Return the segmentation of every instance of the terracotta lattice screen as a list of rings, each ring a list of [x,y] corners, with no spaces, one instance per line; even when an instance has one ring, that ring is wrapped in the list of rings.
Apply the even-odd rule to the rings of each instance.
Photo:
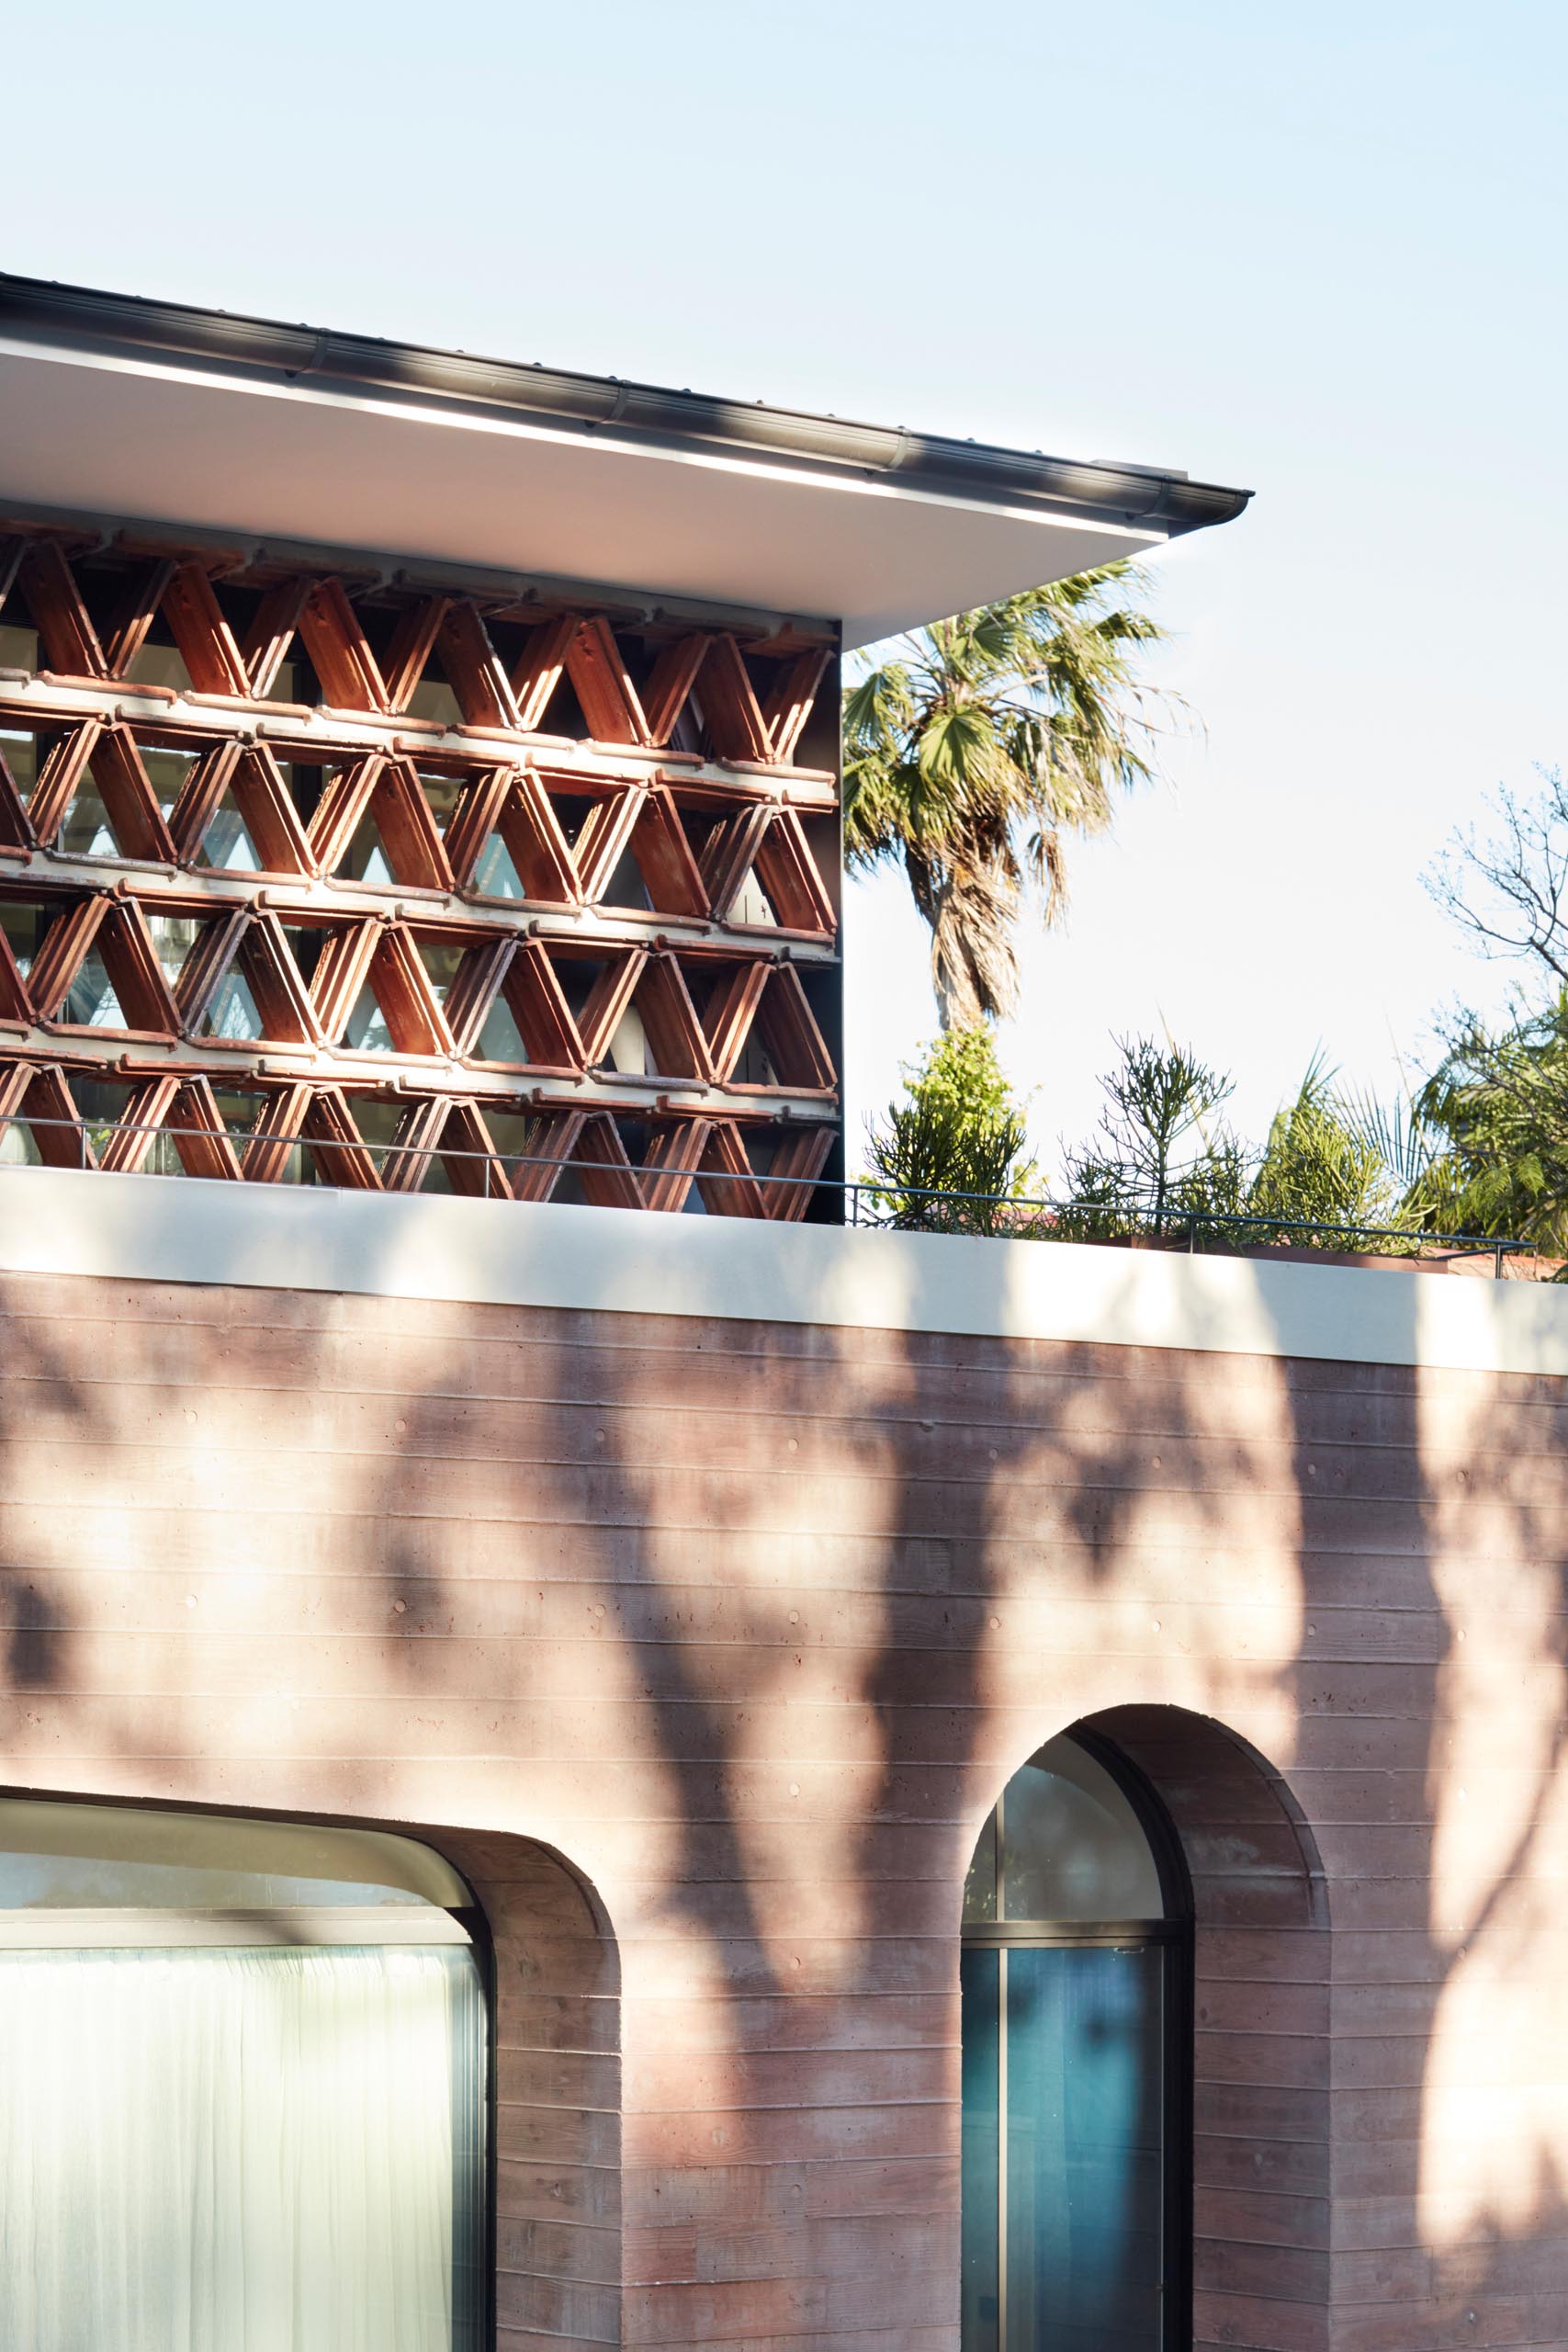
[[[805,738],[836,756],[834,649],[795,628],[763,637],[649,614],[442,590],[400,573],[322,571],[280,557],[0,526],[0,1150],[52,1164],[479,1194],[781,1217],[804,1216],[836,1139],[837,781],[830,768],[796,764]]]

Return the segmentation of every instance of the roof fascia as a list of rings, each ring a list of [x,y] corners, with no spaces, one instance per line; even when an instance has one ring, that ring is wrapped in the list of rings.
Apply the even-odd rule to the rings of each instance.
[[[1094,523],[1154,529],[1170,537],[1235,519],[1252,492],[1192,481],[1181,472],[1100,461],[1087,463],[571,371],[510,362],[0,274],[0,330],[20,339],[110,356],[149,352],[243,378],[306,379],[321,390],[389,398],[450,412],[504,413],[589,435],[608,425],[619,441],[665,450],[720,449],[764,463],[770,456],[830,476],[871,477],[908,490],[988,506],[1002,503]]]

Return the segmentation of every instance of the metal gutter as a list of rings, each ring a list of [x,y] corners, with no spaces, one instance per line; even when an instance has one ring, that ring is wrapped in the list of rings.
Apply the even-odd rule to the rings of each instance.
[[[1100,462],[1086,463],[561,369],[493,359],[0,274],[0,335],[107,356],[152,353],[243,377],[270,376],[451,409],[502,413],[589,434],[611,427],[616,439],[652,447],[719,448],[732,455],[772,456],[826,472],[896,479],[909,489],[987,504],[1032,505],[1092,521],[1150,526],[1171,537],[1232,520],[1243,511],[1252,492],[1193,481],[1179,472]]]

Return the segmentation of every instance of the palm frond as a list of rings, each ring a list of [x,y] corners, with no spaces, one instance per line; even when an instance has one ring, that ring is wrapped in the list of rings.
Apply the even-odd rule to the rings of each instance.
[[[1137,655],[1165,634],[1140,604],[1148,579],[1125,561],[1098,568],[914,631],[865,662],[845,694],[845,842],[850,865],[863,869],[901,855],[919,910],[932,929],[933,976],[946,1019],[1000,1010],[1016,1001],[1015,930],[1030,900],[1046,923],[1061,922],[1066,909],[1067,842],[1106,831],[1119,796],[1154,777],[1161,715],[1179,707],[1177,699],[1139,681]]]

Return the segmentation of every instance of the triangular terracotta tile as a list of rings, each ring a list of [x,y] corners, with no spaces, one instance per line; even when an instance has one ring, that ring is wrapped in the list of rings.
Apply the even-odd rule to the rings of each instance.
[[[15,852],[26,852],[33,845],[34,836],[21,793],[0,745],[0,848]]]
[[[42,1022],[55,1018],[114,904],[107,895],[96,895],[63,903],[45,932],[27,974],[27,988],[36,1016]]]
[[[131,566],[126,573],[123,587],[102,642],[107,674],[116,679],[127,679],[145,644],[176,568],[171,558],[157,557]]]
[[[103,729],[101,721],[94,718],[36,736],[36,779],[26,801],[27,813],[35,838],[45,846],[53,844]]]
[[[641,695],[649,743],[658,748],[669,743],[699,675],[712,639],[705,633],[694,633],[671,641],[660,650]]]
[[[364,1191],[382,1191],[383,1177],[376,1157],[362,1136],[342,1089],[332,1085],[319,1085],[313,1088],[300,1125],[301,1138],[313,1147],[311,1156],[320,1180],[335,1186]]]
[[[637,979],[633,1001],[641,1018],[653,1071],[660,1075],[711,1083],[713,1073],[705,1033],[687,989],[680,965],[672,955],[661,953],[649,956]]]
[[[793,1128],[783,1132],[770,1159],[762,1191],[765,1215],[780,1222],[798,1222],[806,1216],[816,1195],[816,1182],[831,1154],[838,1137],[835,1129],[824,1126]]]
[[[385,691],[388,707],[395,716],[407,713],[434,650],[451,599],[444,595],[433,595],[405,605],[398,617],[383,663]]]
[[[256,1011],[263,1039],[301,1045],[319,1044],[324,1033],[311,992],[299,968],[284,925],[271,910],[252,909],[249,913],[231,967],[242,976]]]
[[[241,1175],[247,1182],[274,1182],[282,1181],[299,1143],[304,1122],[309,1113],[313,1088],[307,1082],[299,1081],[267,1091],[261,1123],[247,1141],[241,1160]]]
[[[572,635],[566,657],[566,669],[593,741],[646,747],[651,739],[640,702],[609,623],[600,616],[583,620]]]
[[[41,538],[29,544],[22,554],[17,576],[19,588],[38,634],[47,671],[66,677],[97,681],[109,675],[104,652],[69,564],[59,545]]]
[[[701,1017],[716,1081],[728,1084],[739,1060],[773,969],[769,962],[761,958],[754,958],[718,969],[710,979],[695,974],[701,995]]]
[[[694,919],[707,916],[709,897],[673,800],[668,789],[654,786],[643,795],[626,841],[626,853],[631,856],[646,886],[653,911]]]
[[[529,940],[504,948],[490,968],[488,992],[476,991],[464,1007],[464,1023],[459,1051],[478,1059],[567,1074],[581,1074],[585,1065],[583,1045],[555,967],[540,942]],[[524,1048],[514,1063],[513,1039]]]
[[[570,1171],[576,1188],[589,1205],[637,1208],[643,1204],[639,1183],[615,1121],[605,1114],[591,1114],[585,1117],[570,1156]]]
[[[825,647],[807,651],[782,668],[763,707],[762,716],[773,759],[782,763],[790,763],[812,712],[829,655]]]
[[[271,745],[264,741],[247,746],[229,744],[214,747],[193,772],[170,814],[169,828],[183,862],[224,872],[307,876],[314,870],[308,840]]]
[[[649,787],[638,784],[627,784],[605,787],[592,802],[572,847],[582,902],[590,906],[600,902],[625,854],[646,804]]]
[[[130,729],[118,725],[101,728],[90,748],[85,769],[54,831],[54,846],[68,852],[82,804],[91,795],[112,836],[112,846],[84,839],[75,848],[76,854],[118,856],[125,860],[174,865],[177,854],[139,750]],[[98,820],[92,816],[88,825],[96,827]]]
[[[564,673],[567,659],[581,624],[580,616],[565,613],[529,630],[520,658],[511,673],[510,683],[520,729],[528,733],[539,730]]]
[[[442,664],[468,726],[516,731],[521,727],[520,716],[507,673],[492,643],[481,614],[471,601],[455,602],[443,617],[438,638]]]
[[[836,914],[798,817],[793,808],[777,808],[756,850],[752,868],[781,927],[816,936],[832,936],[836,930]]]
[[[339,578],[329,576],[314,581],[300,610],[298,630],[329,707],[343,710],[389,714],[387,689],[357,615]]]
[[[704,1206],[710,1215],[758,1218],[767,1215],[761,1191],[750,1165],[739,1128],[729,1120],[716,1122],[704,1151],[697,1182]]]
[[[726,632],[713,638],[701,673],[696,695],[716,754],[723,760],[766,763],[773,759],[773,746],[767,724],[735,639]]]
[[[195,561],[178,564],[164,594],[161,608],[196,692],[249,700],[252,689],[246,665],[216,596],[208,570]]]
[[[699,1117],[674,1123],[659,1130],[646,1154],[639,1173],[641,1195],[647,1209],[664,1213],[678,1213],[683,1210],[709,1142],[714,1122]]]
[[[799,1091],[830,1091],[837,1082],[833,1061],[795,967],[785,964],[774,967],[761,1001],[756,1023],[774,1068],[778,1087]]]
[[[298,575],[279,580],[265,591],[248,628],[241,650],[251,697],[259,701],[267,698],[290,651],[311,586],[309,577]]]
[[[551,802],[537,775],[526,768],[499,772],[475,786],[466,797],[450,830],[450,856],[459,885],[478,896],[558,905],[576,904],[579,891],[577,866]],[[494,851],[498,842],[508,864],[500,864]]]
[[[702,844],[699,864],[712,919],[723,924],[729,922],[736,900],[747,880],[761,844],[774,814],[770,805],[759,804],[744,808],[715,821]]]
[[[363,936],[344,944],[341,958],[342,971],[324,979],[319,965],[315,986],[327,1040],[357,1050],[384,1050],[413,1057],[451,1055],[452,1041],[427,970],[412,933],[401,923],[370,926],[370,953],[365,956]],[[358,973],[358,986],[344,1001],[349,971]],[[329,994],[336,1017],[330,1019],[322,997]],[[386,1046],[368,1042],[384,1029]],[[372,1004],[380,1016],[378,1023],[371,1012]]]
[[[41,1164],[61,1169],[93,1170],[98,1163],[86,1125],[81,1119],[62,1073],[54,1065],[13,1065],[0,1076],[0,1130],[16,1122],[27,1126]]]

